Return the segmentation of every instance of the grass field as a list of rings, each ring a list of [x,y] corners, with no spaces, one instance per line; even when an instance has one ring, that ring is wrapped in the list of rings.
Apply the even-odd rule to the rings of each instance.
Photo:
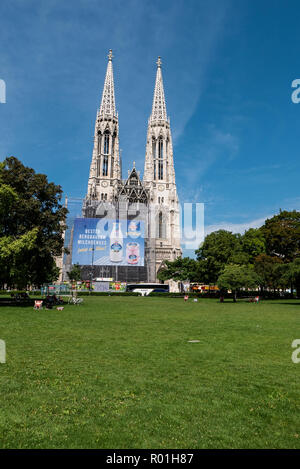
[[[0,338],[6,341],[7,362],[0,365],[0,448],[300,448],[300,364],[294,364],[291,359],[293,339],[300,338],[300,302],[284,300],[257,304],[241,302],[234,304],[230,301],[222,304],[213,299],[184,303],[182,299],[162,298],[136,298],[86,297],[79,307],[67,305],[63,311],[35,311],[30,307],[1,307],[0,312]],[[188,343],[192,339],[198,339],[200,343]]]

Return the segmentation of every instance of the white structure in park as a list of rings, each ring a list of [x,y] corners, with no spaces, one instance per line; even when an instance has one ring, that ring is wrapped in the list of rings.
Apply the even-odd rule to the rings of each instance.
[[[97,113],[95,125],[94,143],[86,196],[83,205],[83,217],[90,218],[113,217],[115,213],[117,218],[140,219],[145,220],[145,267],[119,267],[118,280],[131,281],[142,281],[155,282],[157,272],[165,260],[173,260],[182,254],[180,243],[180,218],[179,203],[176,186],[170,121],[167,114],[162,74],[162,64],[159,56],[157,63],[157,69],[152,109],[148,122],[146,150],[143,180],[133,163],[133,168],[128,172],[128,179],[122,179],[122,168],[119,145],[119,130],[118,115],[116,107],[112,59],[112,50],[108,56],[108,62],[100,108]],[[104,275],[114,278],[114,272],[108,265]],[[100,273],[95,272],[94,276],[103,276],[103,269]]]

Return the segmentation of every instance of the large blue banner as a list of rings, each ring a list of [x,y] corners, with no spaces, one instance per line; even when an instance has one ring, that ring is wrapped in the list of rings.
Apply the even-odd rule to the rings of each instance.
[[[87,265],[111,265],[134,266],[144,266],[144,221],[136,220],[120,220],[89,218],[76,218],[74,223],[72,257],[72,264]]]

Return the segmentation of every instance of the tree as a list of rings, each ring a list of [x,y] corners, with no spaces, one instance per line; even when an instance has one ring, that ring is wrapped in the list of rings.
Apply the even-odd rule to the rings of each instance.
[[[275,256],[270,256],[266,254],[261,254],[255,258],[254,265],[254,270],[259,276],[261,280],[260,284],[262,289],[266,287],[271,288],[274,290],[280,287],[282,282],[281,278],[282,276],[282,272],[279,267],[283,264],[283,260]]]
[[[197,276],[197,263],[195,260],[188,257],[179,257],[173,261],[165,260],[165,267],[160,269],[157,275],[160,281],[164,281],[170,279],[181,281],[189,280],[190,281],[196,281],[195,277]]]
[[[81,270],[79,265],[78,263],[73,265],[71,270],[69,271],[71,272],[67,272],[68,277],[71,282],[78,281],[81,279]]]
[[[233,265],[227,265],[222,273],[219,277],[217,281],[218,286],[220,290],[232,290],[233,294],[233,301],[236,302],[237,292],[242,288],[253,288],[257,287],[259,283],[259,279],[258,275],[254,272],[253,268],[247,266]]]
[[[67,211],[61,204],[62,190],[60,186],[48,182],[46,175],[36,173],[33,169],[26,167],[15,157],[9,157],[4,160],[0,167],[0,237],[1,241],[0,264],[10,265],[2,271],[1,281],[11,286],[15,284],[22,288],[28,284],[40,285],[53,280],[57,278],[59,273],[55,263],[54,257],[62,254],[63,246],[63,239],[62,235],[65,228],[65,220]]]
[[[259,229],[250,228],[242,235],[241,240],[241,248],[244,253],[248,256],[248,261],[252,264],[257,256],[266,252],[266,242],[264,238],[263,232]]]
[[[265,224],[260,228],[266,241],[266,253],[271,256],[277,256],[285,262],[292,262],[300,253],[300,212],[295,211],[280,211],[280,213],[265,221]]]
[[[288,283],[292,286],[294,285],[296,287],[297,295],[298,299],[300,296],[300,258],[297,259],[295,259],[292,263],[284,264],[281,269],[282,277],[282,281]]]
[[[199,267],[199,271],[202,277],[202,281],[209,283],[215,283],[226,264],[235,261],[235,263],[244,263],[245,259],[241,254],[240,235],[231,233],[231,232],[224,230],[218,230],[220,231],[213,232],[206,236],[202,245],[199,249],[195,251],[198,260],[200,264]]]
[[[35,228],[19,236],[15,236],[7,235],[5,228],[5,223],[7,218],[15,205],[18,203],[19,199],[15,191],[9,186],[3,183],[3,179],[1,177],[1,170],[3,170],[4,165],[3,162],[0,166],[0,230],[1,234],[0,241],[0,281],[3,287],[6,278],[16,274],[16,268],[23,253],[31,249],[34,245],[37,235],[37,229]]]

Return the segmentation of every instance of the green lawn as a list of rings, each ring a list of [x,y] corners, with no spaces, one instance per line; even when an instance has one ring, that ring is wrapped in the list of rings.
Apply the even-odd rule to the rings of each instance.
[[[230,301],[221,304],[215,300],[202,300],[184,303],[183,299],[126,297],[122,298],[102,297],[86,297],[80,307],[66,305],[64,311],[34,311],[32,307],[0,307],[0,338],[7,342],[7,364],[0,364],[0,448],[300,448],[300,365],[291,361],[291,342],[300,336],[300,302],[285,300],[257,304],[241,302],[234,304]],[[198,339],[200,343],[188,343],[189,339]]]

